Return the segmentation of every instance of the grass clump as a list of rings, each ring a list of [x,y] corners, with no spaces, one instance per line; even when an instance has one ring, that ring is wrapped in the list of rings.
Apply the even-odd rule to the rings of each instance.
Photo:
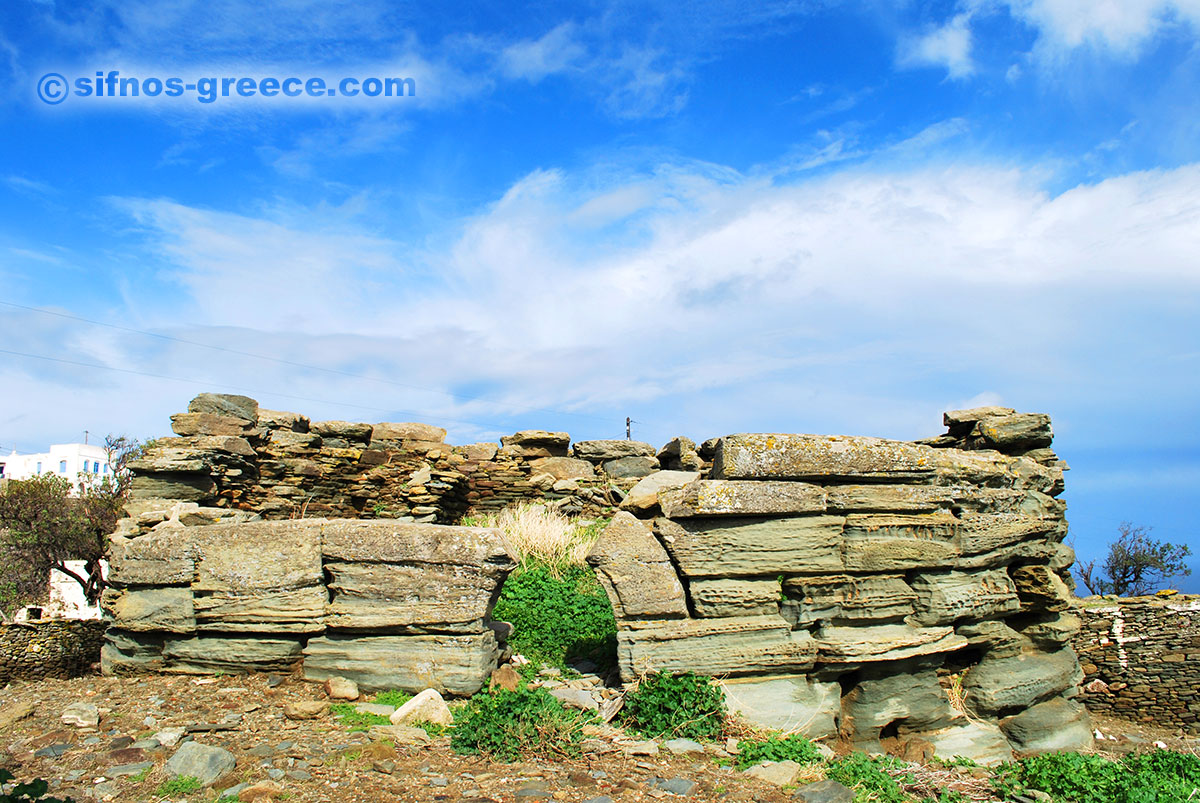
[[[412,699],[412,695],[402,690],[396,689],[379,692],[371,698],[371,702],[379,704],[390,705],[398,708]]]
[[[543,563],[527,562],[517,569],[504,583],[492,614],[494,619],[511,623],[514,628],[508,644],[536,665],[544,663],[563,668],[567,660],[585,657],[602,667],[611,666],[616,657],[616,622],[609,599],[589,566],[571,566],[557,570]]]
[[[912,799],[903,789],[899,781],[891,773],[905,768],[904,762],[889,756],[869,756],[864,753],[856,752],[830,762],[826,769],[827,777],[853,789],[855,803],[906,803]],[[911,783],[911,776],[901,775],[899,780]]]
[[[522,564],[536,563],[546,567],[556,576],[570,567],[585,566],[586,556],[608,522],[604,520],[579,522],[541,505],[525,504],[505,509],[496,514],[464,518],[461,523],[471,526],[495,527],[503,531],[507,542]]]
[[[330,711],[349,732],[365,732],[375,725],[387,725],[391,724],[388,716],[357,711],[354,703],[335,703],[330,706]]]
[[[179,776],[164,781],[156,788],[156,795],[163,796],[182,795],[194,793],[203,789],[203,784],[195,776]]]
[[[491,759],[508,762],[529,756],[545,758],[579,755],[582,729],[588,718],[578,712],[568,711],[544,689],[523,687],[515,691],[501,690],[477,694],[456,712],[451,747],[460,754],[481,754]]]
[[[813,743],[799,733],[789,735],[773,735],[765,739],[746,739],[739,742],[736,767],[741,771],[764,761],[781,761],[790,760],[802,765],[816,763],[821,760],[821,754]]]
[[[711,678],[687,672],[676,675],[661,672],[647,674],[636,688],[626,694],[622,717],[624,724],[642,735],[654,738],[665,736],[699,739],[715,739],[724,732],[726,712],[724,692]]]
[[[1077,803],[1179,803],[1200,798],[1200,757],[1166,750],[1158,750],[1144,754],[1131,754],[1116,762],[1099,756],[1074,753],[1055,753],[1033,756],[1003,766],[993,775],[993,784],[998,792],[1008,797],[1032,789],[1047,793],[1056,800]]]

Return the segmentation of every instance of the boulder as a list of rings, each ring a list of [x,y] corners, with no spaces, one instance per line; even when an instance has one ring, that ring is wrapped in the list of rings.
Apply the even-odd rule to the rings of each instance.
[[[651,457],[631,456],[606,461],[601,464],[601,468],[605,475],[613,479],[634,479],[644,477],[658,471],[660,467],[657,458]]]
[[[1053,434],[1050,417],[1044,414],[1014,414],[986,417],[977,422],[971,434],[981,440],[984,448],[993,448],[1002,452],[1023,451],[1049,447],[1053,440]]]
[[[392,725],[408,725],[425,722],[446,726],[453,724],[454,719],[450,710],[437,690],[431,688],[423,690],[401,706],[389,716]]]
[[[246,396],[225,394],[201,393],[191,400],[187,409],[187,413],[203,413],[240,418],[253,424],[259,421],[259,406],[257,401]]]
[[[776,580],[703,579],[695,579],[689,585],[688,593],[696,616],[703,618],[767,615],[778,614],[780,610],[780,583]]]
[[[800,786],[792,795],[792,799],[798,803],[854,803],[855,794],[853,790],[831,779],[820,781]]]
[[[251,636],[247,637],[199,637],[187,639],[168,639],[164,641],[162,653],[164,664],[163,671],[190,674],[265,672],[290,672],[301,658],[301,644],[295,640]]]
[[[1093,736],[1090,718],[1085,707],[1074,701],[1057,697],[1033,706],[1014,716],[1007,717],[1001,720],[1000,727],[1015,749],[1022,754],[1083,751],[1093,746]]]
[[[586,711],[598,711],[600,705],[589,691],[583,689],[561,688],[551,690],[550,694],[562,704],[564,708]]]
[[[580,479],[589,480],[594,479],[596,475],[594,466],[589,461],[568,457],[550,457],[533,460],[531,464],[531,470],[533,474],[550,474],[556,480],[576,480]]]
[[[811,669],[816,655],[816,644],[805,630],[793,632],[787,622],[778,616],[745,617],[657,622],[628,622],[628,628],[618,633],[618,656],[622,679],[627,682],[653,671],[678,672],[688,671],[711,676],[795,673]]]
[[[176,435],[185,436],[241,436],[253,432],[255,428],[254,422],[240,417],[210,413],[182,413],[171,416],[171,428]]]
[[[1001,730],[994,723],[978,721],[968,721],[964,719],[953,726],[934,731],[922,732],[919,736],[931,744],[937,757],[948,760],[959,757],[968,759],[986,767],[996,766],[1013,759],[1012,749]]]
[[[501,444],[506,450],[515,455],[529,458],[546,457],[568,457],[568,447],[571,441],[567,432],[552,432],[541,430],[525,430],[501,438]]]
[[[371,427],[370,443],[373,447],[377,444],[387,445],[409,441],[415,441],[435,444],[444,442],[447,432],[444,428],[422,423],[378,423]]]
[[[659,503],[668,518],[684,518],[719,515],[736,516],[772,515],[790,515],[802,513],[821,513],[825,511],[825,491],[818,486],[796,482],[721,480],[697,480],[680,487],[661,492]]]
[[[1069,610],[1073,603],[1073,595],[1061,577],[1047,566],[1035,565],[1029,565],[1013,568],[1010,573],[1022,605],[1029,611],[1040,612],[1057,612]]]
[[[790,760],[778,761],[764,761],[743,771],[744,775],[758,779],[770,784],[781,787],[794,784],[802,767],[799,763]]]
[[[331,628],[340,629],[421,632],[481,632],[503,575],[463,565],[328,562],[324,568],[328,574],[329,602],[324,622]]]
[[[587,558],[588,562],[595,570],[610,599],[616,616],[620,619],[662,618],[685,618],[688,614],[684,591],[667,554],[648,526],[629,513],[623,511],[617,513],[597,540]]]
[[[757,727],[799,733],[810,739],[835,738],[841,710],[841,686],[835,682],[818,682],[807,676],[785,677],[757,678],[727,680],[722,683],[728,708]]]
[[[999,618],[1017,611],[1020,606],[1012,581],[1003,569],[974,572],[945,571],[916,573],[908,582],[917,596],[915,610],[910,620],[913,624],[922,626],[951,624],[962,621]]]
[[[65,725],[81,728],[94,728],[98,726],[100,717],[98,708],[95,703],[75,702],[65,707],[60,716],[60,721]]]
[[[487,442],[483,442],[453,447],[454,452],[461,455],[468,461],[477,462],[485,462],[493,460],[496,456],[498,449],[495,443]]]
[[[326,441],[339,441],[349,444],[365,445],[370,442],[373,429],[372,425],[359,422],[350,422],[338,420],[311,422],[310,431]]]
[[[1057,612],[1010,620],[1021,634],[1030,639],[1040,648],[1051,651],[1056,650],[1071,639],[1080,629],[1082,625],[1080,617],[1071,613]]]
[[[861,437],[784,434],[739,434],[722,437],[715,456],[712,475],[716,479],[785,479],[827,482],[866,479],[906,482],[926,480],[934,475],[936,450],[903,442]]]
[[[123,631],[114,626],[108,628],[105,634],[105,642],[101,649],[101,673],[107,676],[136,674],[161,671],[163,664],[163,635],[138,633]]]
[[[955,629],[955,633],[967,639],[969,647],[979,648],[997,657],[1016,655],[1031,646],[1030,640],[1003,622],[997,621],[984,621],[975,623],[959,624]]]
[[[313,701],[303,700],[286,703],[283,712],[286,719],[291,720],[311,720],[320,718],[328,714],[331,704],[325,700],[319,700]]]
[[[950,705],[946,694],[939,684],[936,671],[926,666],[892,666],[861,679],[842,699],[841,735],[859,749],[882,753],[879,740],[885,728],[898,735],[918,733],[945,728],[955,723],[960,716]]]
[[[821,621],[837,624],[855,624],[899,620],[912,613],[916,595],[900,575],[855,576],[840,574],[818,576],[786,577],[782,585],[783,594],[782,615],[797,627],[808,627]]]
[[[993,716],[1002,712],[1025,708],[1078,685],[1082,675],[1075,652],[1068,647],[1051,653],[1040,652],[1003,656],[992,653],[985,654],[979,664],[967,671],[963,681],[963,689],[968,707],[978,716]]]
[[[304,651],[304,675],[307,680],[320,681],[337,675],[354,680],[362,690],[372,692],[395,688],[415,693],[432,688],[444,694],[470,696],[482,687],[498,664],[499,652],[494,632],[488,630],[479,634],[450,635],[368,636],[333,635],[310,639]]]
[[[1016,414],[1016,409],[998,406],[984,406],[969,409],[944,412],[943,417],[944,425],[952,430],[963,429],[968,432],[973,428],[975,423],[986,418],[992,418]]]
[[[838,485],[823,489],[828,511],[840,513],[931,513],[947,509],[956,501],[955,489],[935,486],[879,485]]]
[[[326,680],[324,684],[324,688],[327,695],[330,699],[343,700],[357,700],[360,695],[360,690],[355,682],[346,678],[338,677],[334,677]]]
[[[656,471],[644,477],[630,489],[621,506],[624,510],[645,511],[651,510],[660,504],[660,498],[700,478],[698,472],[670,471]]]
[[[824,663],[855,663],[873,661],[893,661],[924,655],[951,652],[966,646],[966,639],[955,634],[951,627],[914,627],[904,624],[883,624],[865,627],[830,626],[819,629],[815,636],[820,661]]]
[[[227,773],[233,770],[236,764],[236,760],[233,754],[223,748],[194,741],[184,742],[163,766],[163,770],[169,778],[186,777],[196,778],[203,786],[210,786]]]
[[[260,426],[273,430],[288,430],[298,432],[307,432],[310,426],[310,418],[293,412],[269,410],[258,408],[258,422]]]
[[[662,467],[669,470],[700,471],[703,467],[703,460],[698,453],[695,443],[691,439],[680,436],[671,440],[659,450],[657,457]]]
[[[598,463],[629,457],[655,457],[656,451],[652,445],[644,442],[629,440],[591,440],[576,442],[571,450],[576,458]]]
[[[843,518],[830,516],[808,516],[793,518],[741,518],[685,519],[677,522],[664,518],[655,519],[655,531],[683,575],[689,578],[756,576],[776,577],[782,574],[819,573],[842,570],[841,550]]]

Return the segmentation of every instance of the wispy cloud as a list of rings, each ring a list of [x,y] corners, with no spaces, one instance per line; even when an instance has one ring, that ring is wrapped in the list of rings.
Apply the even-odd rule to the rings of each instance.
[[[967,13],[959,13],[943,25],[919,35],[906,37],[900,41],[897,58],[898,66],[904,68],[927,67],[938,67],[946,70],[948,77],[955,79],[965,79],[975,73],[975,66],[971,56],[972,36],[970,27],[971,15]]]

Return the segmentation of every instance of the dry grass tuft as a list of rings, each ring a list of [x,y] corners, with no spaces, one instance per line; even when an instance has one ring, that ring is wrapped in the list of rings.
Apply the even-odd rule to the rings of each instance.
[[[498,514],[489,514],[471,522],[479,525],[499,528],[504,532],[508,543],[523,564],[532,560],[544,564],[556,575],[568,567],[585,565],[586,557],[607,522],[575,521],[560,513],[541,505],[527,504],[503,510]]]

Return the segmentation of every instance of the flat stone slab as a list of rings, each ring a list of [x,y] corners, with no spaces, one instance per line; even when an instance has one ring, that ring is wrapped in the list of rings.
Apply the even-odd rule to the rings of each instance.
[[[322,550],[325,559],[330,561],[396,563],[445,564],[491,568],[506,573],[516,566],[507,547],[502,532],[495,528],[470,527],[394,522],[379,520],[337,520],[324,522],[322,529]]]
[[[843,559],[845,571],[869,573],[903,571],[952,565],[959,554],[955,541],[959,521],[947,512],[924,515],[874,514],[852,514],[845,518]]]
[[[835,682],[816,682],[805,675],[785,677],[733,679],[722,682],[729,710],[759,727],[799,733],[811,740],[836,736],[841,707],[841,686]]]
[[[162,651],[164,671],[192,674],[290,671],[301,658],[301,646],[298,640],[255,637],[196,637],[188,639],[166,639]]]
[[[826,663],[854,663],[872,661],[893,661],[924,655],[950,652],[967,646],[967,640],[949,627],[913,627],[904,623],[866,627],[826,627],[819,630],[815,638],[820,661]]]
[[[482,632],[500,579],[494,573],[460,565],[426,565],[328,562],[324,567],[331,577],[328,583],[330,595],[325,621],[329,627],[338,629]]]
[[[666,618],[686,618],[688,610],[683,587],[666,552],[646,524],[627,512],[621,511],[616,514],[594,545],[587,559],[607,593],[616,615],[621,619]]]
[[[857,576],[841,574],[784,578],[782,586],[785,599],[781,606],[784,617],[801,627],[811,626],[819,621],[826,621],[835,624],[857,624],[902,619],[912,613],[917,594],[904,580],[902,575],[877,575]]]
[[[910,620],[913,624],[925,626],[1003,617],[1018,611],[1020,606],[1012,580],[1004,569],[973,572],[946,571],[942,572],[918,572],[908,581],[916,595],[915,613]]]
[[[688,671],[711,676],[793,673],[811,669],[816,655],[816,645],[808,632],[791,630],[787,622],[778,616],[761,616],[662,622],[629,623],[629,628],[618,632],[618,655],[622,678],[627,682],[653,671],[681,672]]]
[[[829,482],[862,478],[898,482],[915,482],[932,478],[935,471],[935,450],[929,447],[874,438],[796,434],[737,434],[723,437],[717,447],[712,474],[714,479],[784,479]]]
[[[690,578],[721,577],[776,577],[782,574],[812,574],[842,570],[841,553],[843,518],[832,516],[804,516],[792,518],[749,518],[685,519],[677,522],[664,518],[655,519],[654,525],[656,533],[683,575]]]
[[[696,480],[681,488],[659,492],[659,502],[665,516],[672,518],[688,518],[698,516],[741,516],[813,513],[823,513],[826,507],[824,490],[817,486],[805,483],[773,481],[713,480]]]
[[[192,591],[188,588],[167,587],[163,588],[145,588],[122,590],[106,589],[103,598],[103,607],[113,618],[114,626],[129,631],[146,632],[193,633],[196,628],[196,622]]]
[[[770,615],[780,613],[781,589],[779,580],[700,579],[696,579],[689,583],[689,594],[693,609],[699,618]]]
[[[651,444],[643,442],[630,440],[589,440],[576,442],[572,447],[572,451],[575,457],[597,463],[627,457],[655,457],[657,451]]]
[[[468,696],[480,690],[498,664],[499,653],[494,633],[488,630],[481,634],[388,636],[329,636],[310,639],[304,651],[304,677],[309,680],[322,681],[332,677],[343,677],[355,681],[362,690],[370,692],[399,688],[414,694],[430,687],[443,694]]]
[[[958,496],[958,489],[936,486],[914,485],[836,485],[824,489],[827,509],[831,512],[844,513],[929,513],[947,509],[954,504]]]

